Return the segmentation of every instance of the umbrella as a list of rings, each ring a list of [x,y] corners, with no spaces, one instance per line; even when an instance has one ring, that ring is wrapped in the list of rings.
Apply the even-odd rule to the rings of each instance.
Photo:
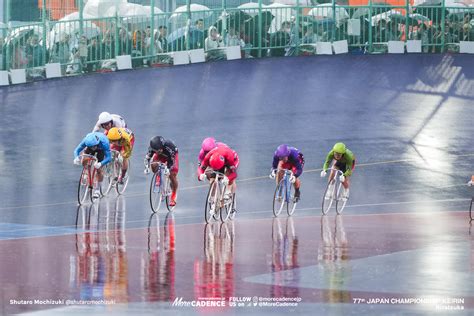
[[[190,6],[191,18],[193,23],[200,19],[207,19],[212,15],[212,11],[207,7],[203,5],[192,3]],[[187,13],[188,11],[186,4],[177,8],[171,16],[170,15],[169,22],[175,24],[181,25],[186,24],[188,17]]]
[[[427,17],[430,20],[436,23],[440,22],[443,16],[447,16],[448,12],[447,10],[442,8],[441,6],[441,2],[438,0],[436,4],[432,2],[426,2],[421,4],[416,7],[414,7],[413,12],[417,14],[420,14]]]
[[[214,25],[219,30],[217,31],[222,32],[224,19],[226,19],[226,28],[229,29],[229,27],[233,27],[237,30],[239,30],[241,25],[247,20],[253,17],[247,12],[241,11],[234,11],[224,16],[221,15],[217,21]]]
[[[105,16],[110,17],[115,17],[113,16],[117,15],[120,17],[127,17],[146,16],[150,16],[151,15],[151,11],[149,8],[148,10],[143,6],[138,4],[130,3],[124,3],[117,6],[112,6],[105,12]]]
[[[273,3],[270,5],[268,5],[264,11],[269,12],[273,15],[272,21],[268,30],[268,33],[275,33],[281,28],[281,24],[286,21],[291,21],[294,16],[296,15],[296,11],[288,5],[277,3]]]
[[[258,14],[259,5],[258,3],[248,2],[250,3],[245,3],[238,6],[237,8],[242,10],[251,16],[254,16]],[[262,4],[262,8],[265,8],[265,5]]]
[[[108,9],[119,6],[119,5],[127,3],[127,0],[88,0],[84,7],[84,13],[94,17],[104,17]]]
[[[314,8],[309,11],[308,14],[312,16],[316,19],[334,18],[333,17],[333,4],[329,3],[325,3],[325,4],[318,5]],[[335,5],[335,10],[336,10],[334,15],[335,17],[336,23],[338,26],[343,23],[341,22],[349,18],[349,15],[347,11],[342,7],[338,5]]]
[[[80,21],[65,21],[59,20],[54,26],[51,32],[51,38],[53,42],[58,42],[61,34],[68,34],[72,36],[80,33]],[[90,39],[96,37],[100,35],[100,28],[96,25],[90,21],[83,21],[83,34],[86,38]]]
[[[422,22],[430,22],[430,19],[427,17],[423,15],[415,13],[416,14],[410,14],[409,17],[415,20]]]

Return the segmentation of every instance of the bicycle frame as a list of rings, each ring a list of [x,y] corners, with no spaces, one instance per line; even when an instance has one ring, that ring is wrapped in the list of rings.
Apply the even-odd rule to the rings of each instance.
[[[336,210],[337,214],[340,214],[344,208],[347,201],[347,199],[345,200],[340,198],[341,193],[343,186],[340,180],[340,176],[344,173],[340,170],[332,167],[328,169],[330,172],[328,183],[323,197],[322,206],[322,211],[323,215],[327,214],[332,205],[335,200],[336,204]],[[328,192],[331,188],[332,185],[334,185],[331,192]],[[342,205],[338,205],[341,201]],[[331,194],[328,196],[327,194]]]
[[[217,212],[220,211],[221,222],[224,222],[230,217],[233,210],[226,210],[226,208],[232,207],[234,202],[234,196],[229,201],[225,201],[225,194],[227,186],[222,181],[226,174],[215,171],[212,172],[215,176],[211,181],[206,201],[205,214],[205,219],[208,224],[211,216],[211,211],[215,211],[212,217],[216,220]],[[209,205],[209,211],[207,210]],[[222,213],[226,211],[226,214]]]
[[[91,202],[93,202],[92,191],[94,187],[94,178],[95,180],[97,170],[94,168],[94,164],[99,160],[95,156],[83,153],[79,156],[81,161],[81,165],[83,166],[83,170],[82,170],[78,188],[78,202],[81,206],[84,203],[87,197],[87,194],[90,194]],[[84,173],[86,173],[87,179],[87,191],[83,194],[81,194],[81,190]],[[83,162],[87,159],[86,163]]]
[[[287,212],[290,217],[293,214],[295,210],[297,202],[292,199],[291,192],[293,184],[290,180],[294,175],[292,171],[287,169],[278,169],[276,174],[280,174],[283,172],[282,178],[278,182],[275,189],[273,205],[273,213],[276,218],[281,212],[283,208],[285,203],[286,203]]]
[[[145,160],[145,164],[146,170],[150,170],[151,166],[156,165],[157,167],[156,171],[153,176],[150,185],[150,205],[153,212],[157,212],[163,200],[166,200],[166,204],[169,211],[171,211],[173,208],[169,206],[169,198],[171,194],[169,175],[169,171],[166,164],[158,161],[154,162],[150,162],[147,160]],[[154,194],[158,194],[158,201],[154,203]],[[159,180],[159,186],[156,185],[156,181],[157,177]]]

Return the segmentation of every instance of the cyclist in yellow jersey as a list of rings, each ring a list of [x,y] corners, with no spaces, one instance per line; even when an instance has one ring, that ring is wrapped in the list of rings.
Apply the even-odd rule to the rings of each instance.
[[[108,131],[107,136],[111,144],[111,150],[116,150],[120,152],[123,158],[122,172],[118,180],[119,183],[123,183],[123,179],[126,175],[128,168],[129,163],[128,162],[130,157],[132,153],[133,148],[135,139],[132,131],[126,128],[121,128],[113,127]]]
[[[343,197],[347,199],[349,196],[349,184],[350,186],[349,178],[352,174],[355,167],[355,155],[346,147],[344,143],[336,143],[333,148],[328,154],[324,163],[322,172],[321,173],[321,177],[325,177],[330,164],[334,159],[335,161],[332,167],[342,171],[344,175],[341,175],[339,180],[342,182],[344,189],[344,193]],[[331,171],[328,182],[332,180],[334,176],[334,171]]]

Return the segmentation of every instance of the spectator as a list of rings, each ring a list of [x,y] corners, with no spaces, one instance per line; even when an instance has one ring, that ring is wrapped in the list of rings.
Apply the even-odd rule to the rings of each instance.
[[[219,47],[223,46],[222,39],[215,26],[211,26],[208,31],[208,36],[205,40],[205,51],[206,51],[219,48]]]
[[[37,34],[33,34],[30,39],[28,44],[26,48],[26,54],[28,61],[28,68],[42,66],[44,65],[43,54],[43,46],[39,44],[39,39]]]
[[[204,23],[203,19],[198,19],[193,27],[191,27],[189,32],[190,36],[190,41],[189,39],[190,45],[190,49],[193,49],[204,48]]]
[[[102,58],[106,60],[115,58],[115,42],[110,30],[106,30],[101,46],[101,52],[100,54]]]
[[[241,46],[242,49],[245,45],[244,41],[239,37],[239,34],[237,34],[234,26],[230,26],[224,40],[224,45],[227,46]]]
[[[156,37],[155,41],[156,49],[156,53],[160,54],[169,52],[168,51],[167,31],[167,26],[160,25],[158,29],[159,33],[158,35],[158,33],[154,36]]]
[[[317,41],[318,43],[318,36],[315,34],[313,26],[309,26],[306,30],[302,39],[302,43],[305,44],[315,44]]]
[[[208,31],[208,36],[205,40],[205,46],[206,56],[208,60],[215,60],[222,59],[226,56],[222,50],[217,49],[223,46],[224,46],[223,43],[222,38],[218,32],[216,27],[215,26],[211,26]]]
[[[67,63],[69,63],[70,59],[71,52],[69,42],[70,38],[69,34],[63,33],[60,36],[60,40],[54,44],[52,54],[52,62],[60,63],[61,65],[61,71],[63,75],[64,75],[66,71]]]
[[[95,37],[90,40],[90,44],[88,46],[88,51],[86,67],[86,71],[89,72],[97,71],[99,65],[98,61],[102,59],[101,49],[99,43],[98,39],[99,38]]]
[[[281,24],[281,26],[280,30],[272,34],[270,38],[270,46],[269,55],[272,56],[285,56],[287,46],[288,46],[290,40],[290,36],[289,34],[291,30],[291,26],[290,22],[286,21]]]
[[[119,33],[119,45],[117,54],[118,56],[123,55],[131,55],[132,47],[132,42],[126,29],[122,28],[120,28]],[[141,36],[141,31],[140,34]]]
[[[391,41],[399,41],[400,39],[400,35],[401,35],[398,29],[398,24],[394,22],[391,21],[387,23],[386,40],[385,40],[386,42]]]
[[[296,54],[296,49],[300,42],[299,35],[301,31],[302,31],[300,26],[295,23],[297,19],[293,16],[291,16],[290,21],[289,37],[290,36],[289,42],[289,46],[286,50],[285,56],[292,56]]]
[[[133,49],[131,53],[132,61],[132,65],[134,68],[137,67],[142,66],[144,61],[143,57],[145,54],[145,47],[143,41],[144,39],[142,31],[138,30],[137,29],[134,33],[133,38]]]

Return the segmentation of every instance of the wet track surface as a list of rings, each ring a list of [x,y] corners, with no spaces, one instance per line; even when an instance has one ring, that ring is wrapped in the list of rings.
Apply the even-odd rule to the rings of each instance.
[[[350,315],[369,314],[445,314],[446,310],[425,304],[367,304],[373,298],[418,298],[423,296],[464,299],[463,309],[450,312],[468,315],[474,309],[473,246],[468,210],[473,191],[465,185],[473,171],[474,151],[474,70],[471,56],[408,56],[350,56],[249,60],[127,72],[55,80],[2,89],[0,157],[0,257],[1,310],[3,314],[37,311],[61,314],[68,312],[103,314],[153,314],[157,308],[164,313],[256,314],[285,313]],[[72,164],[74,148],[92,128],[101,110],[122,115],[136,135],[130,183],[123,198],[114,194],[93,205],[77,207],[76,196],[80,169]],[[232,146],[240,155],[237,216],[233,223],[204,225],[203,212],[207,185],[197,181],[195,171],[200,142],[209,135]],[[171,217],[163,211],[152,218],[147,195],[150,176],[144,176],[142,163],[149,139],[156,134],[172,139],[179,146],[180,158],[178,205]],[[299,148],[305,155],[305,170],[302,176],[302,199],[293,218],[272,219],[273,180],[268,179],[273,151],[282,142]],[[352,179],[351,196],[343,215],[321,217],[320,204],[326,181],[318,176],[325,157],[334,143],[342,140],[356,155],[357,165]],[[175,298],[228,297],[302,297],[297,307],[240,307],[212,308],[172,307]],[[11,304],[11,299],[114,299],[116,304],[109,306],[67,306]],[[356,304],[353,299],[364,299],[366,303]]]

